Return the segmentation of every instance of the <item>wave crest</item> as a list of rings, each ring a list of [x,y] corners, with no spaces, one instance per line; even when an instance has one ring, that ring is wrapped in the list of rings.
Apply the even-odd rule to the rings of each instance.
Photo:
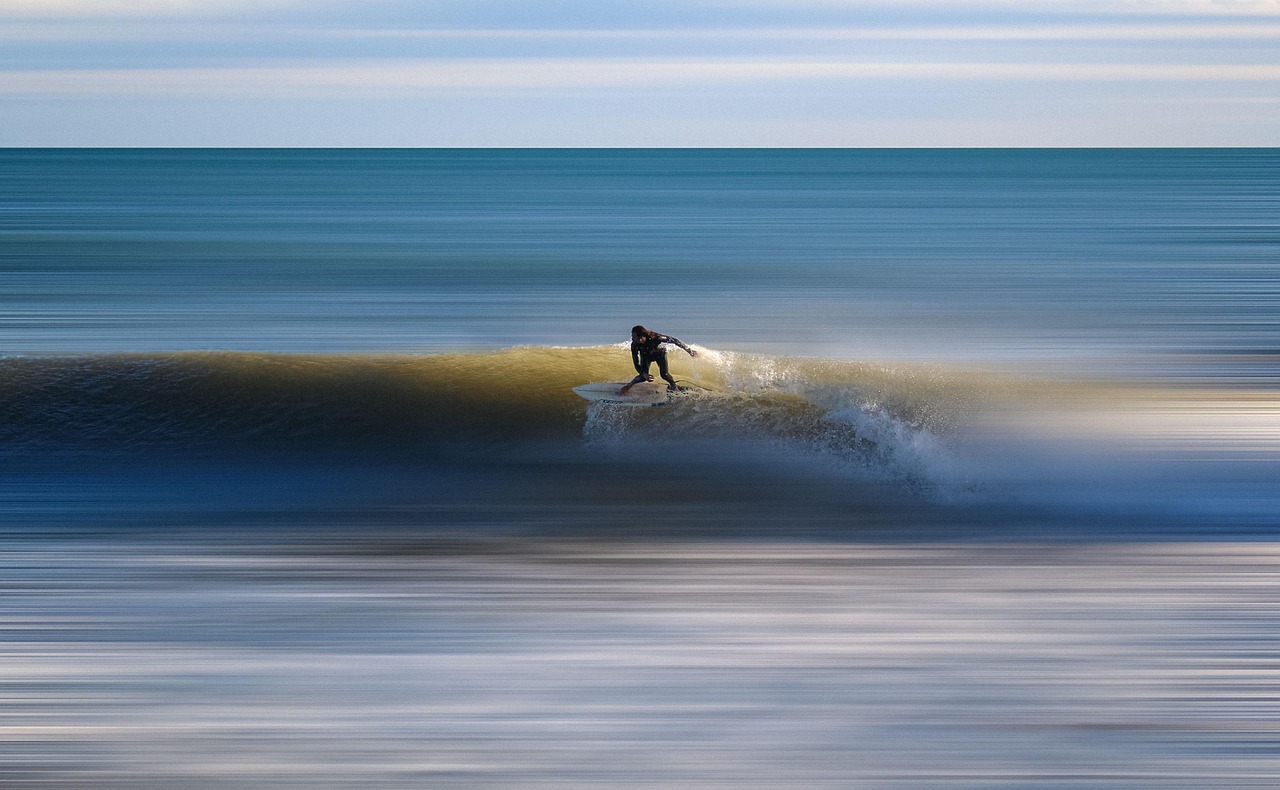
[[[658,410],[637,410],[594,404],[589,408],[582,435],[590,445],[615,452],[679,452],[679,448],[714,449],[716,457],[741,461],[748,458],[780,467],[854,475],[860,478],[904,482],[914,489],[935,493],[952,485],[958,468],[943,436],[969,396],[938,372],[921,369],[900,370],[835,360],[789,358],[700,349],[692,380],[695,390]]]

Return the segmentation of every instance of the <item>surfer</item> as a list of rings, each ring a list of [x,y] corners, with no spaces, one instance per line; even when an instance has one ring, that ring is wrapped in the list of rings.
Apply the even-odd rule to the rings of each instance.
[[[637,325],[631,329],[631,353],[634,367],[638,374],[633,380],[621,388],[620,393],[625,395],[635,384],[645,381],[653,381],[654,377],[649,372],[651,364],[656,362],[661,376],[668,384],[668,391],[675,391],[677,387],[676,382],[669,372],[666,351],[661,344],[667,343],[675,345],[686,351],[692,357],[696,357],[698,353],[678,339],[655,332],[641,325]]]

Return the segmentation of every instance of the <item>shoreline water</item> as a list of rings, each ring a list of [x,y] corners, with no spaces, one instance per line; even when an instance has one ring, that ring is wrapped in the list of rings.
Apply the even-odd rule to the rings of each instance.
[[[1277,772],[1271,663],[1279,623],[1269,601],[1280,560],[1276,543],[1046,544],[583,542],[426,548],[402,543],[357,553],[344,544],[253,546],[169,538],[148,542],[82,540],[4,548],[9,628],[0,680],[6,738],[0,748],[0,775],[14,787],[352,787],[707,787],[847,786],[945,788],[1060,786],[1091,788],[1262,787]]]

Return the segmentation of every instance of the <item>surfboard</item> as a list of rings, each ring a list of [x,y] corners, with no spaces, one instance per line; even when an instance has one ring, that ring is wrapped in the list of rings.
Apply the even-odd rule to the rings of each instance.
[[[643,382],[635,385],[625,395],[619,392],[626,382],[596,382],[573,387],[573,392],[589,401],[626,406],[660,406],[668,403],[669,395],[665,384]]]

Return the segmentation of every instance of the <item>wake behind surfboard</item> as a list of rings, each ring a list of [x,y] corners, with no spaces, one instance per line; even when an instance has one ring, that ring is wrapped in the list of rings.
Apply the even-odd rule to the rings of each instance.
[[[665,384],[643,382],[635,385],[625,395],[620,392],[626,382],[596,382],[573,387],[573,392],[589,401],[628,406],[661,406],[667,403],[670,395]]]

